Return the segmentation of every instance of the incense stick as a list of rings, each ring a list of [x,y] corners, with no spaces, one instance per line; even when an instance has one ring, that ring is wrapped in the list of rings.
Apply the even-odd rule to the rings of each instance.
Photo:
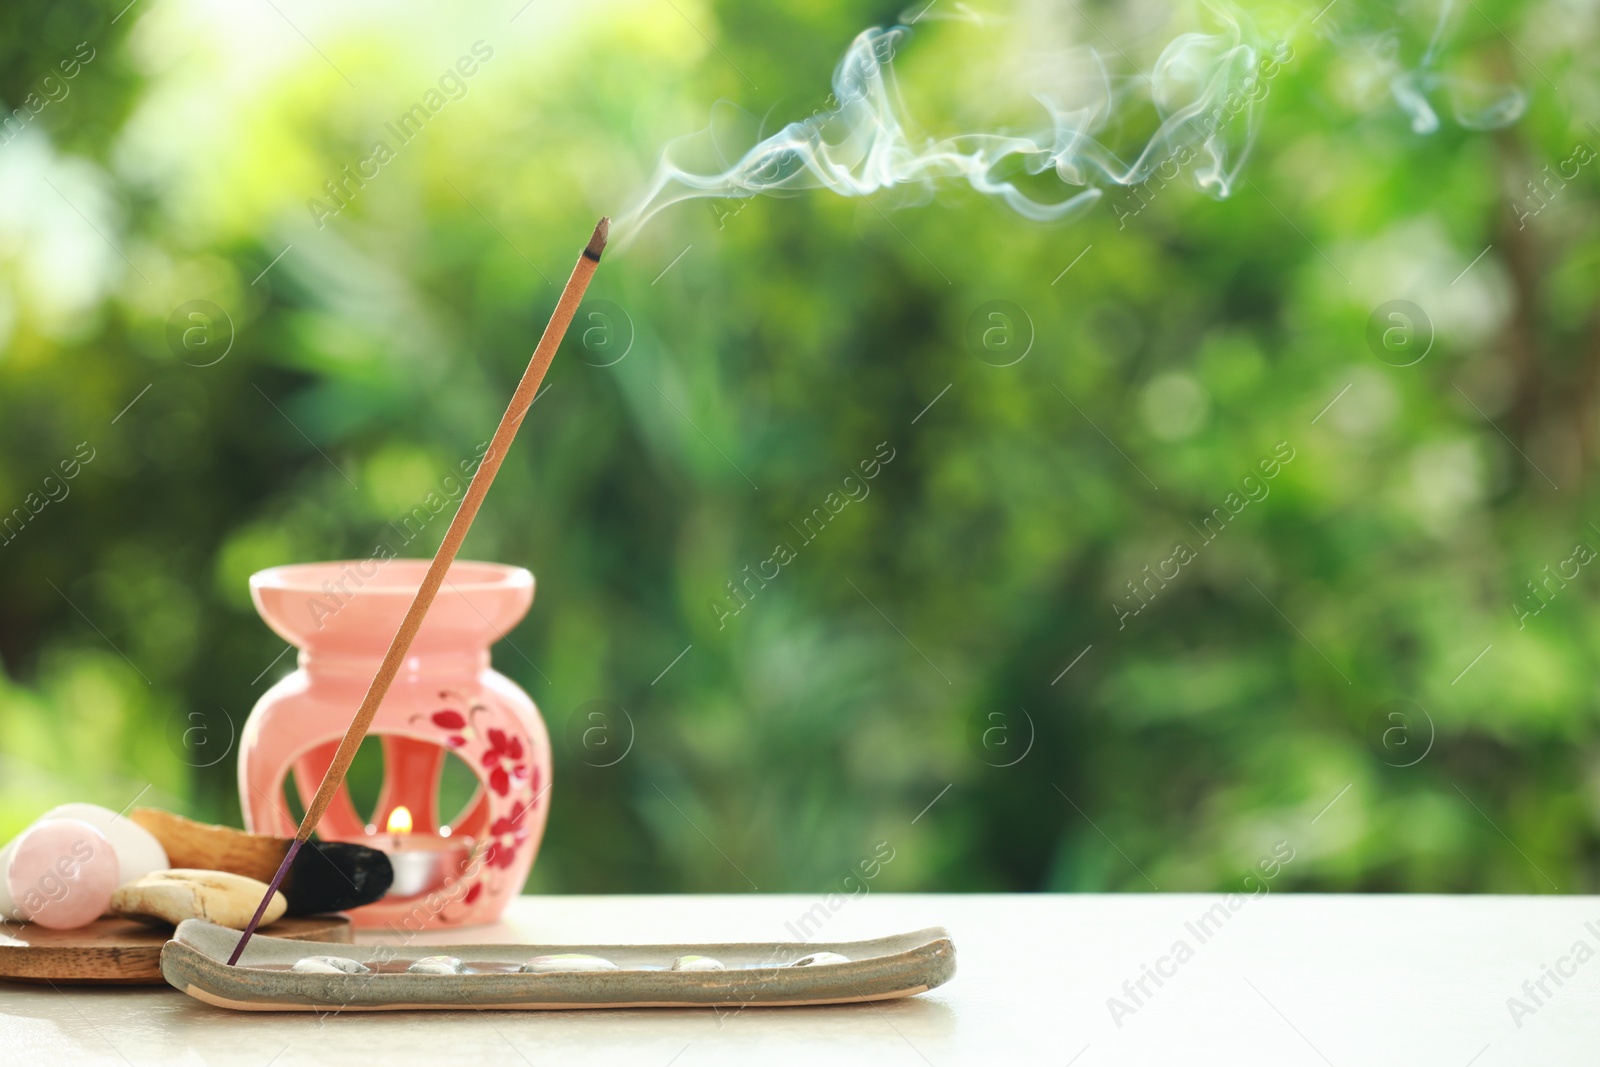
[[[573,270],[552,315],[462,501],[421,584],[294,837],[263,898],[227,962],[235,966],[302,845],[311,837],[325,810],[342,783],[359,746],[396,675],[488,491],[531,404],[598,265],[608,237],[609,218],[602,218]]]

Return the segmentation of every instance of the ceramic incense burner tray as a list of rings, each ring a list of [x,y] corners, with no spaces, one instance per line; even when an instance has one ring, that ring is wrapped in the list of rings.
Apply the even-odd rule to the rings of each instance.
[[[214,1006],[250,1011],[316,1011],[513,1009],[526,1010],[714,1006],[801,1006],[894,999],[923,992],[947,982],[955,970],[955,949],[946,930],[934,928],[873,940],[836,944],[798,943],[663,945],[585,945],[319,946],[267,936],[253,937],[236,967],[225,963],[239,939],[239,932],[194,919],[181,923],[162,951],[161,970],[171,986]],[[358,973],[338,971],[355,963]]]

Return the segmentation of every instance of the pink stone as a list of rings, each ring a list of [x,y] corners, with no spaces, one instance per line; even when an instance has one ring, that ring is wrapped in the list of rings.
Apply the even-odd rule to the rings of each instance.
[[[119,861],[107,837],[93,825],[78,819],[44,819],[18,837],[6,875],[8,887],[19,909],[33,922],[50,929],[72,929],[88,925],[105,912],[118,883]]]

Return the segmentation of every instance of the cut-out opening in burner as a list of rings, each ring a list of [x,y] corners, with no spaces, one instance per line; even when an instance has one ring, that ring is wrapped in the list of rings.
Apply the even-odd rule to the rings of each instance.
[[[358,839],[362,834],[388,832],[396,810],[403,807],[411,822],[410,832],[483,838],[489,822],[483,781],[468,763],[446,746],[399,735],[370,735],[361,742],[342,787],[321,822],[317,833],[324,839]],[[320,784],[321,777],[337,746],[337,741],[315,747],[293,765],[285,779],[283,803],[296,825],[304,816],[306,806]]]

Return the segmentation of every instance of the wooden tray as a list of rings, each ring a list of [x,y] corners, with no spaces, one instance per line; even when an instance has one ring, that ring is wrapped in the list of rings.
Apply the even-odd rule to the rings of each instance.
[[[116,918],[103,918],[85,927],[72,930],[52,930],[34,925],[0,924],[0,980],[40,983],[75,984],[157,985],[164,984],[160,966],[161,950],[172,934],[171,928]],[[342,915],[283,918],[262,929],[276,938],[349,944],[352,939],[349,919]]]
[[[238,940],[237,932],[197,920],[182,922],[162,952],[161,969],[169,983],[196,999],[218,1007],[247,1011],[524,1010],[716,1006],[733,1008],[840,1004],[894,999],[924,992],[948,981],[955,971],[955,950],[948,933],[939,927],[867,941],[829,944],[813,943],[611,945],[354,945],[332,951],[274,937],[254,936],[236,967],[225,963]],[[391,965],[429,955],[455,956],[484,970],[444,975],[396,972],[353,975],[294,972],[288,969],[299,958],[332,954],[372,965]],[[507,973],[531,957],[566,953],[597,955],[616,964],[617,970]],[[725,963],[725,971],[670,970],[675,957],[705,955]],[[848,959],[795,967],[795,961],[819,952],[839,953]]]

